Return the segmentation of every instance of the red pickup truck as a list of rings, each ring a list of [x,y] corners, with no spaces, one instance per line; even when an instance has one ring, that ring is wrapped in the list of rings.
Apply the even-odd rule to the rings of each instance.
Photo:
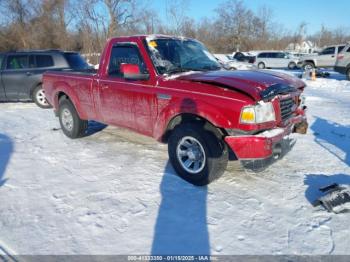
[[[98,72],[48,72],[44,74],[43,85],[48,102],[52,105],[59,120],[64,134],[71,138],[76,138],[84,136],[89,120],[95,120],[106,124],[120,126],[154,138],[168,145],[169,158],[178,175],[194,185],[205,185],[221,175],[226,169],[230,149],[239,160],[266,159],[280,150],[280,143],[285,136],[296,131],[305,134],[307,126],[306,120],[300,97],[305,85],[301,80],[285,74],[269,71],[229,71],[222,69],[216,60],[201,43],[193,39],[156,35],[112,38],[108,41],[101,57]]]

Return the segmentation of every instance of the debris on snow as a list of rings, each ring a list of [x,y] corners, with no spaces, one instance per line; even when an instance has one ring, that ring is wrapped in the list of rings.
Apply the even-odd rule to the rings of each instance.
[[[315,205],[319,205],[320,204],[325,207],[326,210],[330,212],[338,213],[346,211],[350,211],[350,186],[348,185],[339,185],[335,183],[324,188],[320,188],[320,191],[325,193],[327,194],[319,198],[315,204]]]

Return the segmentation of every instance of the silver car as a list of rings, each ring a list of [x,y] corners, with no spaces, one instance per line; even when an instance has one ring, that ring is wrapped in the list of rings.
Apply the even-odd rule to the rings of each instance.
[[[338,55],[334,69],[338,72],[346,75],[348,80],[350,80],[350,43],[348,43]]]
[[[260,52],[256,57],[255,63],[254,63],[259,69],[270,68],[287,68],[292,69],[296,68],[298,62],[298,58],[291,55],[285,52],[275,51],[267,51],[265,52]]]

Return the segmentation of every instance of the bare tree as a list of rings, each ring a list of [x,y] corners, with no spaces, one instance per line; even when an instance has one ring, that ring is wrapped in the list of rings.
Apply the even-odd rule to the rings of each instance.
[[[252,11],[246,8],[243,1],[235,0],[228,0],[216,9],[218,16],[217,23],[221,28],[221,32],[227,37],[225,37],[230,49],[233,49],[237,51],[241,48],[244,47],[245,41],[249,36],[250,34],[249,28],[250,20],[253,16]]]
[[[107,8],[110,20],[108,30],[108,37],[116,36],[118,33],[119,27],[125,26],[133,17],[133,12],[135,5],[135,1],[133,0],[104,0],[104,2]]]
[[[6,40],[11,47],[16,49],[17,48],[29,48],[28,37],[29,37],[28,32],[28,28],[27,23],[32,17],[31,8],[32,4],[30,0],[3,0],[1,3],[1,8],[2,8],[1,12],[7,14],[8,19],[3,22],[8,25],[10,37],[6,37]],[[2,17],[5,18],[5,16]]]
[[[168,27],[169,33],[176,35],[182,35],[184,30],[185,22],[186,24],[189,20],[189,19],[186,14],[187,8],[189,1],[181,0],[166,0],[166,15],[168,23]]]

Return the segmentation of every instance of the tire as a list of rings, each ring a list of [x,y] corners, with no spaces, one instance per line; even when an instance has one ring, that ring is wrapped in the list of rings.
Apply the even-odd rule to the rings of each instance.
[[[315,65],[311,62],[305,62],[303,66],[302,67],[304,71],[306,70],[310,70],[315,68]]]
[[[38,85],[33,91],[32,98],[36,105],[40,107],[40,108],[47,109],[52,107],[48,102],[46,99],[44,89],[43,91],[42,85]]]
[[[288,65],[288,69],[292,70],[296,68],[296,63],[294,62],[290,62]]]
[[[258,69],[265,69],[265,64],[262,62],[261,61],[258,65]]]
[[[349,80],[350,82],[350,68],[349,68],[346,73],[347,80]]]
[[[168,145],[168,151],[170,162],[179,176],[191,184],[198,186],[203,186],[208,184],[222,175],[226,169],[228,161],[228,148],[225,142],[212,132],[209,127],[206,127],[200,124],[194,124],[186,123],[178,126],[173,130],[169,138]],[[194,163],[185,165],[186,161]],[[197,158],[199,160],[194,160],[193,158]]]
[[[74,106],[70,100],[68,99],[61,99],[59,102],[59,119],[62,130],[64,134],[68,137],[73,139],[81,137],[83,137],[88,126],[88,121],[80,119],[80,118]]]

